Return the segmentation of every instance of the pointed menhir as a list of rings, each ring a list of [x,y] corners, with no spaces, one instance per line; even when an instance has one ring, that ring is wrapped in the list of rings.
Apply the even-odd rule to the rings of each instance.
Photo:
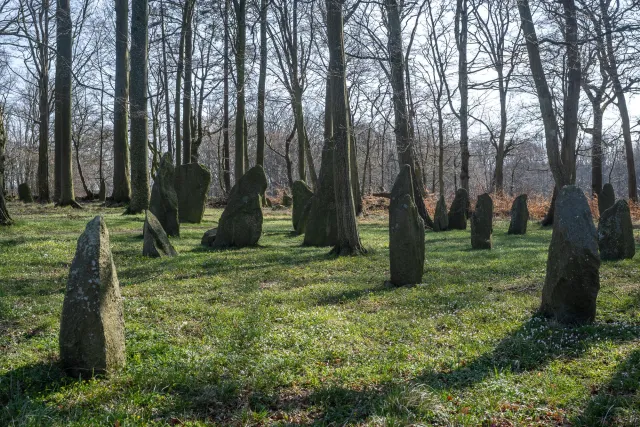
[[[69,274],[63,306],[59,336],[60,356],[63,368],[69,375],[87,377],[109,373],[125,365],[125,346],[123,305],[116,270],[111,253],[108,230],[102,217],[97,216],[87,224],[85,231],[78,240],[76,252]]]

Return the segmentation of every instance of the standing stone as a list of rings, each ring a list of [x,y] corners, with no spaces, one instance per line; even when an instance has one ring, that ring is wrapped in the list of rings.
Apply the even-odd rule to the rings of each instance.
[[[153,213],[162,226],[167,235],[176,237],[180,235],[180,224],[178,216],[178,196],[175,189],[175,171],[172,158],[169,153],[165,153],[162,158],[152,187],[149,210]]]
[[[70,269],[62,311],[59,340],[61,362],[65,371],[70,375],[76,377],[81,376],[85,377],[112,372],[125,364],[125,344],[123,306],[116,270],[112,257],[109,240],[109,233],[102,217],[98,216],[87,224],[85,232],[79,237],[75,256]]]
[[[606,210],[613,206],[616,200],[615,193],[613,186],[609,182],[603,186],[602,193],[598,196],[598,206],[599,214],[602,216]]]
[[[598,243],[596,230],[587,200],[582,190],[575,186],[565,186],[559,192],[555,206],[552,237],[548,255],[546,277],[542,295],[541,312],[563,323],[574,324],[581,324],[593,321],[596,313],[596,301],[600,285],[599,277],[600,257],[598,253]]]
[[[415,204],[410,165],[403,165],[395,182],[391,194],[389,213],[389,233],[390,241],[389,246],[391,283],[397,286],[421,283],[424,269],[425,247],[424,224]]]
[[[104,179],[102,179],[100,181],[100,185],[99,194],[98,196],[99,202],[104,203],[106,200],[106,183]]]
[[[169,240],[167,235],[160,222],[152,212],[147,210],[143,232],[144,237],[143,250],[143,256],[156,258],[161,257],[173,257],[177,255],[177,253]]]
[[[441,195],[437,203],[434,218],[434,223],[433,232],[447,231],[449,224],[446,203],[443,195]]]
[[[625,200],[618,200],[612,207],[608,209],[601,215],[598,227],[598,237],[600,254],[601,260],[613,260],[630,259],[635,256],[635,243],[633,227],[630,210],[628,204]]]
[[[182,164],[176,168],[175,188],[178,198],[179,223],[199,223],[203,220],[206,204],[206,199],[210,184],[211,178],[211,174],[203,165],[196,163]]]
[[[231,190],[227,205],[219,221],[215,238],[212,243],[212,247],[216,248],[237,247],[243,247],[256,245],[262,234],[263,217],[261,205],[261,196],[266,191],[267,185],[266,175],[262,166],[258,165],[247,171]]]
[[[293,199],[292,198],[289,194],[285,192],[283,195],[282,200],[282,205],[286,207],[291,207],[293,203]]]
[[[521,235],[526,234],[529,217],[529,212],[527,202],[528,197],[525,193],[517,197],[514,201],[512,205],[511,212],[511,220],[510,225],[508,230],[508,234]]]
[[[321,167],[315,192],[310,202],[309,212],[306,225],[303,245],[316,247],[333,246],[337,245],[337,216],[335,200],[335,194],[333,174],[334,161],[333,156],[334,151],[331,138],[326,138],[323,146]]]
[[[473,249],[492,249],[493,213],[493,202],[489,194],[486,193],[479,196],[477,202],[476,206],[471,218],[471,243]]]
[[[469,205],[469,199],[468,192],[463,188],[459,188],[456,192],[455,197],[451,205],[448,216],[449,224],[448,223],[449,229],[464,230],[467,228],[467,224]]]
[[[19,200],[25,203],[33,203],[34,201],[29,185],[26,183],[19,184],[18,191]]]
[[[292,190],[293,196],[293,208],[292,215],[293,227],[297,234],[303,234],[305,231],[307,220],[310,208],[309,202],[313,196],[313,192],[305,182],[299,179],[298,181],[294,182]]]

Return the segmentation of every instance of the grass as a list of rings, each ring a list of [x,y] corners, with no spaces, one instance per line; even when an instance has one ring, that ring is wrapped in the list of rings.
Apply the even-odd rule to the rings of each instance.
[[[470,251],[469,232],[426,233],[427,258],[422,286],[394,289],[383,285],[388,276],[388,218],[377,212],[360,221],[361,238],[370,252],[366,257],[332,259],[327,248],[302,248],[302,237],[292,236],[288,211],[267,211],[260,247],[216,252],[201,249],[199,240],[218,218],[221,210],[208,210],[203,225],[182,225],[182,238],[172,240],[180,254],[178,258],[153,260],[141,257],[143,216],[121,216],[121,210],[90,207],[82,211],[10,204],[17,225],[0,229],[0,425],[66,426],[201,425],[582,425],[640,425],[640,256],[630,261],[603,263],[596,323],[571,329],[536,316],[544,274],[550,231],[531,224],[528,236],[506,236],[507,222],[496,222],[493,251]],[[63,376],[57,363],[59,320],[67,275],[78,237],[88,220],[99,213],[106,218],[125,305],[127,367],[109,378],[81,381]]]

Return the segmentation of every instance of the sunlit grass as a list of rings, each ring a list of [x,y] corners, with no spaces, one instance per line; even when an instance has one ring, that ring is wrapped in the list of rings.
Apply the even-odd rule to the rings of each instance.
[[[640,425],[640,259],[602,265],[597,321],[592,325],[570,329],[536,317],[551,231],[531,223],[528,236],[506,236],[507,223],[497,221],[492,251],[471,251],[468,231],[427,233],[425,273],[422,286],[395,289],[384,285],[388,277],[388,233],[385,215],[376,213],[360,221],[361,237],[370,254],[365,257],[335,259],[327,255],[328,248],[302,248],[302,237],[292,235],[288,211],[267,211],[259,247],[214,253],[200,247],[200,236],[217,221],[221,210],[208,210],[202,225],[182,225],[181,238],[172,240],[180,255],[172,260],[142,258],[142,216],[121,216],[121,210],[90,207],[82,211],[10,204],[17,225],[0,229],[0,425],[161,425],[183,423],[190,425],[410,424],[505,425],[541,424]],[[106,219],[125,304],[127,365],[122,372],[107,379],[80,382],[63,376],[57,366],[59,320],[66,280],[77,239],[89,219],[100,212]]]

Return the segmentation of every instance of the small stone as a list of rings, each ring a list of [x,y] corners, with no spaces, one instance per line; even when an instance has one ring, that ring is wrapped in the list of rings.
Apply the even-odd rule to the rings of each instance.
[[[143,251],[143,256],[152,257],[173,257],[177,255],[177,253],[169,240],[167,235],[159,221],[151,211],[146,211],[146,217],[143,232],[144,236]]]
[[[471,241],[473,249],[492,249],[493,213],[493,202],[489,194],[486,193],[479,196],[477,202],[476,206],[471,218]]]
[[[286,207],[291,207],[293,203],[293,201],[292,197],[285,192],[283,195],[282,200],[282,205]]]
[[[172,158],[169,153],[165,153],[162,158],[152,187],[149,210],[153,213],[160,223],[168,236],[178,237],[180,234],[180,230],[178,196],[175,189],[175,171]]]
[[[102,179],[100,181],[100,185],[99,194],[98,196],[99,202],[104,203],[106,200],[106,183],[104,179]]]
[[[546,316],[555,318],[559,322],[569,324],[584,324],[594,320],[596,313],[596,301],[600,286],[599,276],[600,258],[598,251],[598,240],[589,205],[583,192],[578,187],[570,185],[562,188],[559,193],[555,205],[552,237],[549,249],[545,282],[542,293],[541,312]]]
[[[19,184],[18,191],[19,200],[25,203],[33,203],[34,201],[29,185],[26,183]]]
[[[403,286],[421,283],[424,270],[425,247],[424,224],[415,204],[410,165],[404,165],[395,181],[391,194],[389,213],[389,247],[391,283],[397,286]]]
[[[511,212],[511,220],[510,225],[508,230],[508,234],[518,235],[522,235],[526,234],[529,217],[529,212],[527,202],[528,197],[525,193],[517,197],[514,201],[512,205]]]
[[[613,206],[616,200],[615,192],[612,184],[608,183],[603,186],[602,193],[598,196],[598,203],[599,215],[603,215],[606,210]]]
[[[434,223],[433,232],[447,231],[449,224],[446,203],[443,195],[441,195],[437,203],[434,218]]]
[[[216,237],[213,243],[213,248],[240,247],[253,246],[257,244],[262,234],[263,215],[261,204],[261,196],[266,191],[267,185],[266,175],[262,166],[258,165],[246,172],[234,186],[230,193],[227,205],[219,221]]]
[[[635,243],[633,227],[631,215],[628,203],[624,200],[618,200],[614,205],[603,213],[600,218],[598,228],[598,235],[600,255],[602,260],[611,260],[632,259],[635,255]]]
[[[118,279],[110,248],[109,233],[102,217],[98,216],[87,224],[85,232],[79,237],[75,256],[71,266],[64,297],[59,336],[60,356],[63,368],[69,375],[87,377],[109,373],[125,365],[125,344],[123,306]]]
[[[217,235],[217,228],[214,228],[207,231],[206,231],[201,240],[201,245],[208,247],[212,247]]]
[[[200,164],[196,163],[182,164],[176,168],[175,188],[178,198],[178,211],[180,223],[200,223],[203,219],[206,206],[206,201],[211,179],[211,175],[207,168]]]
[[[469,196],[467,191],[463,188],[459,188],[456,192],[455,197],[451,205],[448,216],[448,225],[449,229],[464,230],[467,228],[467,224],[469,207]]]
[[[310,209],[310,201],[314,193],[304,181],[299,180],[294,183],[292,188],[293,200],[292,220],[294,229],[297,234],[303,234],[305,231],[307,220]]]

